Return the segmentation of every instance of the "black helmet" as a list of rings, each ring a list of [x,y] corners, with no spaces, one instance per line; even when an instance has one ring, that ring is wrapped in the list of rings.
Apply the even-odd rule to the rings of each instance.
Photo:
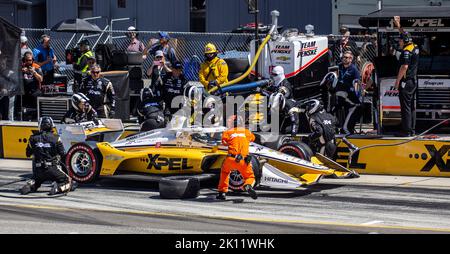
[[[318,100],[313,100],[306,102],[306,113],[308,117],[315,114],[316,113],[321,112],[324,108],[320,101]]]
[[[79,104],[82,103],[84,103],[88,105],[89,101],[89,98],[87,97],[82,93],[77,93],[79,94],[74,94],[71,99],[72,106],[78,111],[81,111],[80,107],[79,109]]]
[[[140,98],[142,102],[148,100],[148,99],[152,99],[154,96],[153,91],[149,88],[144,88],[141,90],[141,94]]]
[[[404,41],[405,44],[412,43],[412,39],[411,35],[407,32],[404,32],[400,34],[400,39]]]
[[[52,118],[50,117],[41,117],[39,123],[39,128],[41,132],[51,132],[52,130],[55,126]]]

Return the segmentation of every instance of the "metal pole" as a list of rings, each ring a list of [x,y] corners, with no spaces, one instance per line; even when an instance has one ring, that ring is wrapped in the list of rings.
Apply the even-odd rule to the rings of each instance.
[[[255,0],[255,38],[255,54],[258,49],[260,44],[259,41],[259,13],[258,4],[258,0]],[[257,81],[258,80],[260,79],[259,72],[259,60],[258,60],[255,68]]]

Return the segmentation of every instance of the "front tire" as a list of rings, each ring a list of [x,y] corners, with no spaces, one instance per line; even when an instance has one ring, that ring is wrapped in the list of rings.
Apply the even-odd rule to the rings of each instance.
[[[93,182],[98,178],[100,171],[101,159],[97,152],[92,149],[91,147],[84,143],[80,143],[75,145],[70,148],[67,154],[66,159],[66,166],[69,172],[69,176],[79,183],[89,183]]]
[[[314,156],[314,152],[312,150],[309,146],[302,142],[290,142],[280,147],[279,152],[285,153],[285,154],[289,155],[308,161],[310,161],[313,156]]]

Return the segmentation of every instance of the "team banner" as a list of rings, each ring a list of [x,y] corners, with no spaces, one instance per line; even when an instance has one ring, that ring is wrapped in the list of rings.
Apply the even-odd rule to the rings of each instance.
[[[0,97],[5,96],[13,96],[22,94],[23,90],[23,84],[21,76],[21,72],[20,45],[20,41],[21,29],[17,27],[0,17],[0,87]]]

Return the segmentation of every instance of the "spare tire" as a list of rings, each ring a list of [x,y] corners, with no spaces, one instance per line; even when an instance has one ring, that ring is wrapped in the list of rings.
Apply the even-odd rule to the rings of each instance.
[[[174,176],[172,177],[167,177],[162,179],[159,183],[159,191],[161,199],[193,199],[199,197],[200,187],[200,179],[189,176]]]
[[[302,142],[291,142],[281,146],[279,149],[280,152],[299,158],[308,161],[312,160],[311,159],[314,155],[314,153],[309,146]]]

